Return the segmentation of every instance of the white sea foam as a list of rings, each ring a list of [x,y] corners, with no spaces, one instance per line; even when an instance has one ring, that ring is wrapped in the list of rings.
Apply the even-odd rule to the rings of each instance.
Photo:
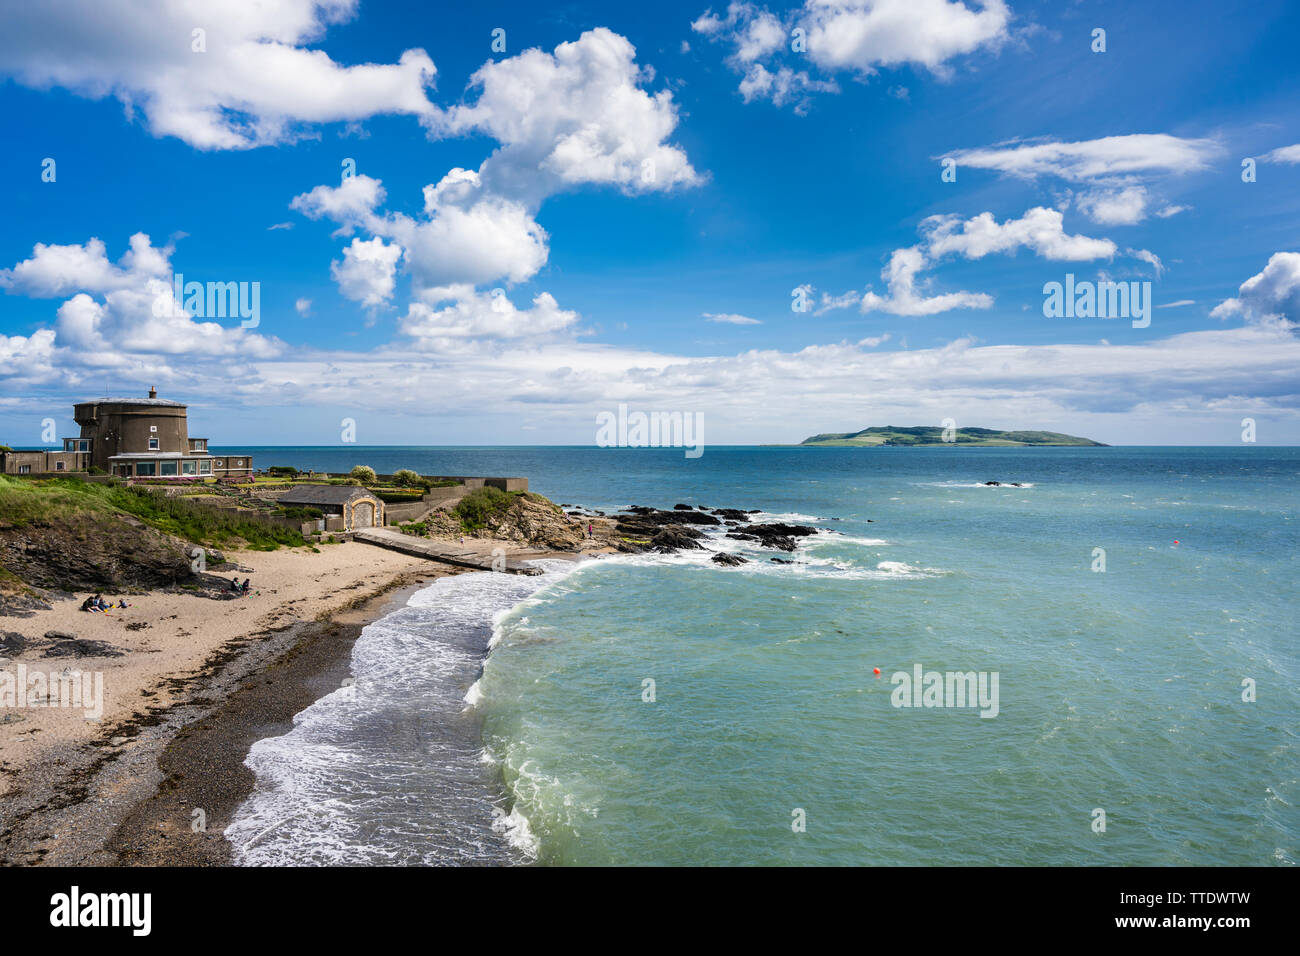
[[[243,865],[420,864],[455,862],[511,862],[511,854],[526,853],[530,834],[515,821],[498,825],[491,813],[501,798],[473,725],[463,721],[462,711],[483,702],[483,688],[477,679],[489,634],[498,639],[513,610],[539,591],[556,586],[583,565],[565,561],[543,561],[539,578],[480,572],[442,578],[411,596],[406,606],[365,627],[353,648],[350,682],[295,715],[291,732],[254,743],[246,760],[258,783],[225,829],[236,862]],[[428,806],[440,808],[431,819]]]
[[[503,836],[510,845],[532,859],[537,857],[539,843],[531,828],[528,820],[516,806],[507,814],[499,808],[494,808],[493,814],[492,829],[497,833]]]

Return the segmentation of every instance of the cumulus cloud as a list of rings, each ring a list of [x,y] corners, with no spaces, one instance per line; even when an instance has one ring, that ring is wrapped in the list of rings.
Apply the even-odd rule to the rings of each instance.
[[[309,298],[303,298],[298,298],[295,302],[295,311],[302,317],[310,317],[312,302]]]
[[[386,253],[394,265],[403,254],[418,298],[454,286],[472,286],[499,280],[516,283],[530,279],[545,265],[549,253],[548,236],[520,202],[484,193],[478,173],[457,168],[450,171],[439,183],[424,187],[424,217],[418,219],[402,213],[385,213],[375,207],[386,198],[381,182],[360,174],[335,187],[322,185],[293,199],[291,206],[312,218],[332,217],[345,230],[362,229],[378,239],[392,239],[394,252]],[[386,293],[393,293],[389,282]]]
[[[487,193],[513,198],[534,209],[547,195],[583,184],[615,186],[628,193],[656,192],[697,184],[701,179],[681,148],[666,142],[678,123],[676,105],[667,89],[651,94],[641,87],[652,78],[651,71],[637,64],[635,47],[625,38],[603,27],[584,32],[578,40],[559,44],[551,54],[536,48],[505,59],[490,61],[472,75],[470,87],[478,92],[476,101],[437,113],[430,122],[432,135],[486,134],[501,145],[478,169]]]
[[[508,340],[526,338],[544,338],[572,328],[580,320],[577,312],[560,309],[554,297],[544,292],[537,295],[528,309],[518,309],[500,289],[488,294],[478,293],[470,289],[450,290],[451,304],[439,309],[422,302],[412,303],[399,325],[399,330],[411,339],[415,348],[442,352],[455,350],[471,339]]]
[[[1280,321],[1293,326],[1300,324],[1300,252],[1278,252],[1271,256],[1263,271],[1246,280],[1240,287],[1237,296],[1224,300],[1211,311],[1210,316],[1222,319],[1234,316],[1240,316],[1250,322],[1263,323]]]
[[[953,59],[980,50],[996,51],[1009,37],[1011,11],[1001,0],[808,0],[803,7],[782,18],[751,2],[731,2],[723,15],[708,10],[691,24],[693,30],[712,41],[730,45],[726,63],[743,77],[739,88],[746,102],[759,98],[770,99],[777,107],[794,101],[797,113],[808,110],[808,92],[838,92],[837,72],[865,78],[885,69],[910,65],[922,67],[943,78],[951,75]],[[826,78],[814,78],[807,70],[776,61],[777,56],[813,64]]]
[[[1035,206],[1021,216],[999,223],[990,211],[965,220],[955,214],[928,216],[919,227],[924,241],[915,246],[894,251],[881,274],[889,293],[883,296],[869,290],[861,297],[861,312],[880,311],[909,316],[929,315],[960,308],[986,309],[992,307],[994,299],[985,293],[960,292],[931,295],[924,294],[924,283],[918,283],[917,275],[950,255],[976,261],[992,254],[1013,254],[1023,247],[1042,258],[1054,261],[1075,262],[1114,258],[1119,250],[1113,241],[1064,232],[1062,211]],[[1145,250],[1128,250],[1128,254],[1161,268],[1157,257]]]
[[[344,250],[343,260],[331,263],[331,275],[338,284],[343,295],[368,307],[377,307],[387,302],[394,292],[397,264],[402,254],[402,248],[394,244],[386,244],[382,238],[376,237],[366,242],[356,237]]]
[[[1145,218],[1150,196],[1146,188],[1140,185],[1116,189],[1100,189],[1082,193],[1075,199],[1079,210],[1094,222],[1104,225],[1134,225]]]
[[[56,309],[54,330],[43,330],[24,341],[8,340],[4,351],[35,349],[67,366],[98,367],[165,367],[165,356],[269,358],[279,353],[280,343],[240,327],[236,316],[229,325],[196,319],[175,300],[171,261],[173,247],[155,247],[145,233],[131,235],[128,248],[115,264],[109,260],[105,243],[95,237],[80,245],[35,244],[32,256],[0,272],[0,286],[9,294],[37,298],[68,298]]]
[[[965,221],[955,215],[932,216],[923,221],[921,231],[926,236],[927,256],[934,259],[950,254],[957,254],[969,259],[979,259],[993,253],[1010,253],[1022,247],[1028,248],[1040,257],[1058,261],[1087,261],[1111,257],[1118,251],[1111,240],[1066,234],[1063,227],[1063,214],[1058,210],[1034,206],[1018,218],[998,223],[991,212],[985,212]]]
[[[916,274],[926,266],[926,257],[918,246],[894,251],[888,264],[881,274],[888,287],[888,295],[883,297],[869,290],[861,299],[860,308],[862,312],[881,311],[904,316],[924,316],[960,308],[987,309],[993,305],[993,298],[987,294],[964,292],[949,293],[926,297],[918,292],[916,285]]]
[[[667,142],[678,122],[671,92],[650,93],[641,87],[652,79],[651,71],[636,64],[636,49],[623,37],[599,27],[549,52],[534,49],[483,65],[470,79],[474,101],[426,116],[431,136],[485,134],[500,144],[477,170],[454,168],[423,190],[423,212],[418,217],[383,209],[387,196],[379,179],[356,174],[337,186],[321,185],[293,199],[291,207],[311,218],[334,220],[344,235],[359,231],[394,244],[412,281],[412,301],[429,310],[449,299],[449,290],[470,290],[496,282],[515,284],[530,280],[548,263],[549,235],[535,218],[542,202],[552,194],[581,185],[612,185],[628,193],[665,191],[702,181],[680,148]],[[356,276],[351,289],[365,291],[371,304],[388,299],[394,288],[386,270],[375,287]],[[346,261],[335,267],[335,278],[359,271],[360,261],[350,271]],[[465,309],[476,314],[477,303],[466,300]],[[457,320],[447,307],[434,312]],[[493,323],[470,323],[477,328],[494,328]],[[373,271],[381,263],[366,262]]]
[[[48,0],[9,6],[0,38],[0,73],[37,89],[60,87],[91,98],[115,97],[130,111],[139,109],[153,135],[176,137],[199,149],[241,149],[292,140],[304,126],[340,121],[357,122],[378,114],[426,115],[432,107],[425,94],[437,70],[423,49],[407,49],[395,64],[340,65],[321,50],[307,48],[321,40],[329,27],[354,18],[359,0],[232,0],[198,6],[185,0]]]

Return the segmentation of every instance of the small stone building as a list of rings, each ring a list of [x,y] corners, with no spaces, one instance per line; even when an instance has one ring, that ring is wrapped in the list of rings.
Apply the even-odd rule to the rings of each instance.
[[[342,520],[342,530],[351,531],[383,526],[385,522],[385,503],[373,493],[362,487],[342,485],[302,485],[278,497],[277,502],[283,507],[311,507],[320,510],[327,516],[339,516]]]

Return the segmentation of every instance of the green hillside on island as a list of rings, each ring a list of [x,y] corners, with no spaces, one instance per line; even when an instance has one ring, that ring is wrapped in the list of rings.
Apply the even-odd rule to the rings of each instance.
[[[944,428],[936,426],[874,426],[856,432],[846,433],[825,433],[812,436],[801,442],[799,446],[840,447],[972,445],[979,446],[1045,446],[1106,447],[1104,443],[1056,432],[1019,430],[1008,431],[974,427],[956,429],[952,441],[943,441]]]

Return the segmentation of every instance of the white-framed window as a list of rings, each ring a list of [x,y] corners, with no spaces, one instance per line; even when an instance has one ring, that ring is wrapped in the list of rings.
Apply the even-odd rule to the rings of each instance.
[[[18,474],[29,474],[31,471],[31,465],[18,465]]]
[[[159,439],[155,438],[150,438],[148,441],[148,450],[159,450]]]
[[[187,460],[182,462],[182,474],[192,475],[196,473],[196,461]]]
[[[199,474],[211,474],[212,470],[212,462],[209,460],[202,460],[199,464]]]
[[[223,461],[219,459],[214,461],[216,462],[215,463],[216,467],[222,467],[223,465]]]
[[[238,460],[235,462],[235,466],[241,468],[245,465],[243,460]]]
[[[151,425],[150,428],[150,432],[153,433],[157,432],[157,426],[155,425]]]

